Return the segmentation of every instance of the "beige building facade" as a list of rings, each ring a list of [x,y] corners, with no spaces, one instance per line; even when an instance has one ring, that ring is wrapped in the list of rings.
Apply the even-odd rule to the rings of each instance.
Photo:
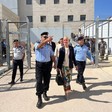
[[[40,36],[40,33],[46,30],[46,31],[50,32],[51,35],[57,34],[61,34],[59,35],[55,35],[55,37],[61,37],[65,35],[70,36],[71,33],[73,33],[77,34],[79,30],[78,30],[81,24],[86,20],[94,20],[94,0],[17,0],[17,13],[20,19],[20,21],[26,21],[26,18],[27,16],[30,22],[30,27],[34,29],[30,30],[32,31],[35,37]]]
[[[32,24],[33,16],[33,11],[32,6],[33,8],[32,1],[33,0],[18,0],[18,16],[20,17],[20,21],[25,21],[27,16],[29,20]]]
[[[69,24],[70,26],[73,25],[74,20],[75,21],[92,20],[94,19],[94,0],[33,0],[33,27],[35,28],[40,27],[55,26],[59,26],[63,23]]]

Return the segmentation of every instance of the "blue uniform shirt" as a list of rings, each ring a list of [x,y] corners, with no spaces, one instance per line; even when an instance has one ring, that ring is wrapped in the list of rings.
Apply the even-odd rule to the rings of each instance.
[[[47,44],[41,48],[37,48],[37,47],[40,43],[41,42],[36,42],[34,46],[35,48],[36,61],[43,62],[49,62],[51,60],[51,56],[55,55],[54,54],[50,45],[48,44]]]
[[[75,57],[76,61],[86,61],[86,55],[92,62],[93,60],[93,58],[87,46],[86,45],[80,46],[79,44],[77,45],[76,45],[74,49]]]

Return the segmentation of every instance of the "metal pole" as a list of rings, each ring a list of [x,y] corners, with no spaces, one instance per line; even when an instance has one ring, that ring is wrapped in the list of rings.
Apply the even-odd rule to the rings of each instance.
[[[98,48],[98,44],[99,32],[99,18],[97,18],[96,21],[96,37],[95,50],[95,66],[98,67],[98,53],[99,55]]]
[[[101,38],[103,38],[103,23],[101,26]]]
[[[92,39],[94,36],[94,24],[93,22],[92,29]]]
[[[9,37],[9,23],[7,21],[6,26],[6,59],[8,68],[9,70],[11,66],[10,65],[10,50]]]
[[[107,54],[106,58],[108,61],[109,49],[109,42],[110,30],[110,21],[108,21],[108,41],[107,50]]]
[[[30,30],[29,21],[27,17],[26,16],[27,26],[27,30],[28,34],[27,35],[27,54],[28,66],[29,70],[31,67],[31,49],[30,45],[31,47],[30,38]]]
[[[62,24],[62,35],[64,38],[64,21]]]
[[[0,65],[1,67],[3,63],[2,62],[2,30],[1,19],[0,22]]]
[[[84,22],[84,37],[85,35],[85,20]]]

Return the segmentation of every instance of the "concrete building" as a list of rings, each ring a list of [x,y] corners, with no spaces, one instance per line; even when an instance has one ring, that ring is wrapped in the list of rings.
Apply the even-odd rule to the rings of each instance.
[[[66,35],[70,37],[71,33],[78,33],[78,29],[81,24],[84,23],[81,21],[88,20],[94,20],[94,0],[33,0],[33,28],[36,28],[35,32],[36,31],[38,31],[38,34],[45,30],[49,31],[51,35],[54,35],[55,39],[55,41],[59,41],[55,38],[59,37],[58,38],[64,37],[62,36]]]
[[[20,17],[20,21],[25,21],[26,17],[28,17],[30,23],[32,23],[33,19],[33,10],[32,6],[33,8],[32,1],[33,0],[18,0],[18,16]]]
[[[94,0],[8,0],[11,2],[7,2],[7,0],[0,0],[0,3],[2,3],[6,6],[12,11],[15,12],[19,17],[21,22],[22,21],[26,21],[26,18],[27,16],[30,22],[31,32],[31,37],[39,37],[41,32],[46,31],[48,31],[50,35],[53,35],[55,39],[53,40],[58,41],[58,39],[66,35],[69,37],[71,36],[71,33],[73,33],[77,34],[79,30],[80,25],[84,23],[82,22],[85,20],[93,20],[94,18]],[[34,39],[32,40],[38,40],[36,39],[38,38]]]

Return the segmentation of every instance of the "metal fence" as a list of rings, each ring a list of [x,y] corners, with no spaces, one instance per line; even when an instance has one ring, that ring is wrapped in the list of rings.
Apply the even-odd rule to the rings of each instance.
[[[97,19],[95,20],[79,21],[64,22],[60,24],[58,23],[45,23],[45,24],[41,26],[37,26],[37,28],[32,28],[31,31],[31,35],[32,37],[36,37],[37,38],[32,40],[38,40],[40,36],[40,34],[44,31],[48,31],[49,33],[49,35],[53,35],[53,41],[58,42],[59,39],[65,36],[67,36],[69,37],[71,42],[73,45],[74,47],[77,42],[75,41],[75,37],[82,35],[86,38],[84,39],[88,39],[90,40],[89,43],[93,37],[95,40],[95,55],[94,53],[95,59],[95,63],[96,67],[103,66],[111,66],[112,64],[112,57],[111,59],[112,54],[111,49],[112,51],[112,21],[111,19],[107,20],[101,20]],[[107,49],[106,47],[105,52],[104,58],[102,61],[101,59],[98,47],[98,43],[100,42],[101,38],[103,38],[107,45]]]

